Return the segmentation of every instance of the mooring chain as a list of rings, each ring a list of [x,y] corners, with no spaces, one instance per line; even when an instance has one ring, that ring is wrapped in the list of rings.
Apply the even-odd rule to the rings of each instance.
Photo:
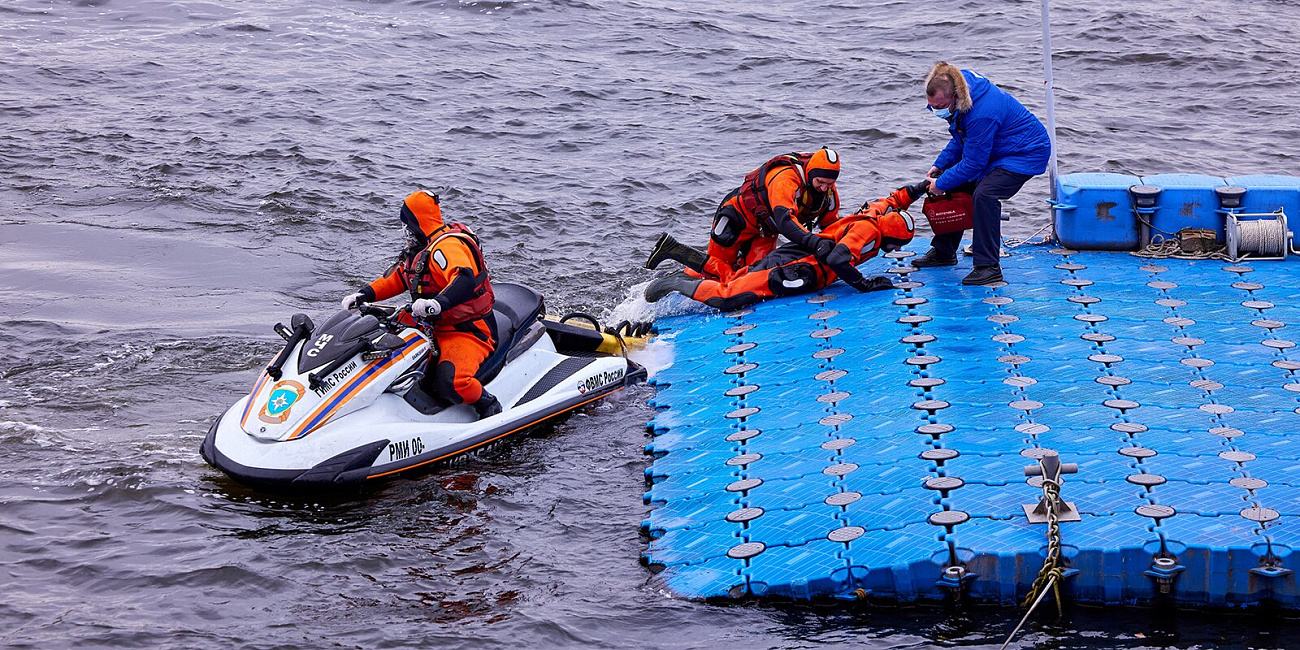
[[[1048,506],[1046,513],[1048,528],[1047,534],[1048,542],[1048,549],[1043,565],[1022,604],[1029,608],[1018,624],[1001,647],[1001,650],[1005,650],[1046,594],[1049,587],[1052,591],[1058,608],[1058,615],[1063,614],[1060,587],[1064,574],[1061,558],[1061,541],[1058,516],[1060,485],[1058,481],[1052,480],[1044,476],[1042,486],[1045,502]]]

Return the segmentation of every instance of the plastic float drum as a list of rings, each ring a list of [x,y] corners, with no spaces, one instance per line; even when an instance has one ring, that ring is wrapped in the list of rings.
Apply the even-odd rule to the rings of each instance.
[[[939,235],[971,229],[973,225],[973,194],[961,192],[951,192],[943,195],[927,196],[923,205],[922,212],[926,217],[934,234]]]
[[[1142,184],[1161,188],[1156,208],[1150,219],[1152,237],[1159,235],[1167,240],[1175,238],[1177,233],[1184,228],[1197,228],[1214,230],[1217,240],[1222,241],[1224,236],[1224,219],[1218,208],[1219,204],[1214,188],[1227,185],[1222,177],[1194,174],[1162,174],[1142,177]]]
[[[1052,202],[1054,230],[1061,243],[1072,248],[1087,250],[1135,250],[1139,248],[1139,232],[1138,223],[1128,191],[1131,186],[1139,184],[1140,180],[1137,176],[1112,173],[1075,173],[1058,176],[1056,188],[1056,200]]]

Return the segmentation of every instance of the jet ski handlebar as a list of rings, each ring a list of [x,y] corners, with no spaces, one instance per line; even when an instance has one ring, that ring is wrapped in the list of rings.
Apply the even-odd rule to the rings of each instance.
[[[398,320],[401,315],[410,311],[410,305],[399,307],[370,303],[358,303],[356,308],[359,314],[375,317],[387,332],[377,338],[366,336],[359,339],[343,352],[334,356],[334,360],[323,368],[307,375],[309,386],[315,390],[322,390],[327,387],[321,378],[327,376],[342,366],[357,354],[361,354],[364,361],[373,361],[385,358],[405,345],[406,341],[395,333],[406,327]]]
[[[389,320],[404,312],[409,314],[410,310],[410,304],[408,304],[398,307],[376,303],[363,303],[357,303],[356,308],[361,315],[371,315],[383,321]]]
[[[376,303],[358,303],[356,307],[359,314],[375,316],[391,333],[399,331],[405,326],[400,320],[402,314],[411,315],[411,303],[400,306],[393,306]]]

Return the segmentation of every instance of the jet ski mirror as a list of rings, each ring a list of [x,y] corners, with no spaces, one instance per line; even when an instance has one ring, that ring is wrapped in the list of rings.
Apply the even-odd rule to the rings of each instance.
[[[302,313],[292,315],[291,321],[292,329],[286,327],[281,323],[277,323],[273,328],[275,332],[285,339],[286,343],[278,355],[266,368],[266,374],[274,380],[279,380],[282,375],[282,367],[287,360],[293,348],[300,342],[306,339],[314,329],[314,325],[308,316]]]
[[[305,329],[308,335],[314,329],[314,325],[308,316],[302,313],[296,313],[291,320],[291,327],[286,327],[281,322],[274,325],[273,330],[286,341],[292,340],[295,333],[301,330]]]
[[[295,331],[295,332],[301,329],[304,329],[309,332],[313,331],[315,328],[314,324],[306,314],[302,313],[296,313],[291,318],[291,329]]]

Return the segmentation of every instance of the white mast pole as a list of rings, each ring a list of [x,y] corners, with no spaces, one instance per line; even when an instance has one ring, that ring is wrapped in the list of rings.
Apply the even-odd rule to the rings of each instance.
[[[1044,63],[1046,95],[1047,129],[1051,146],[1050,160],[1048,169],[1051,198],[1056,201],[1056,183],[1058,174],[1056,126],[1054,110],[1051,37],[1050,33],[1049,0],[1042,0],[1042,19]]]

